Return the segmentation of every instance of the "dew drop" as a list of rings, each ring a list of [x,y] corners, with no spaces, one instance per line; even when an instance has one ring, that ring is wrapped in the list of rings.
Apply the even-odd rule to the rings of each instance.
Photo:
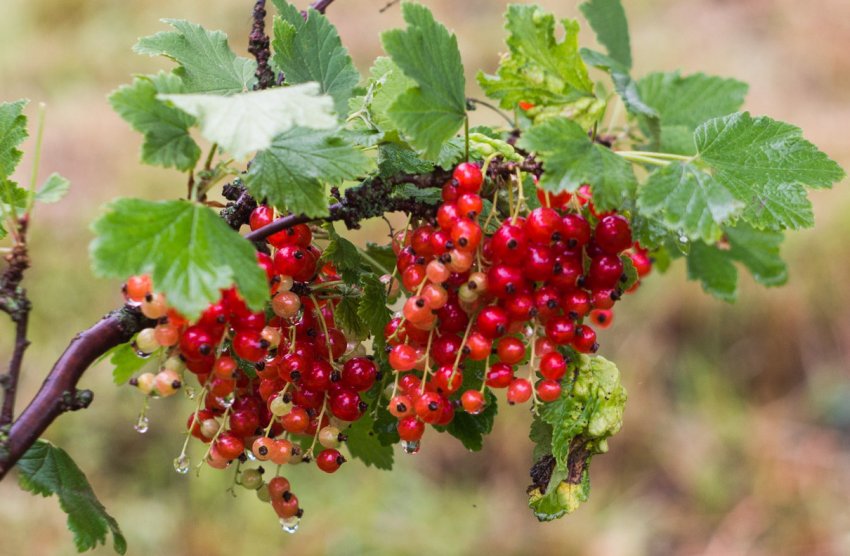
[[[419,451],[420,447],[420,441],[404,441],[401,443],[405,453],[410,454],[415,454]]]
[[[222,407],[226,408],[230,408],[233,404],[236,398],[234,393],[232,392],[225,397],[221,398],[217,398],[216,400]]]
[[[149,419],[143,411],[139,416],[138,420],[134,426],[134,428],[137,432],[141,434],[145,434],[149,429]]]
[[[174,469],[180,474],[187,474],[190,468],[191,461],[188,455],[184,453],[179,456],[173,460]]]
[[[298,530],[300,522],[300,518],[295,516],[288,518],[282,518],[279,520],[281,525],[282,530],[288,533],[293,534]]]

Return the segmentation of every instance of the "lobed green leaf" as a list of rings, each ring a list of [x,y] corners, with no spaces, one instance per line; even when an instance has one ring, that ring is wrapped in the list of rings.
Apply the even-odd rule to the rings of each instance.
[[[536,153],[545,166],[539,185],[544,189],[556,193],[563,191],[575,191],[584,183],[592,183],[595,205],[602,210],[617,209],[629,204],[634,196],[637,184],[631,164],[605,147],[593,142],[583,128],[574,122],[562,117],[548,119],[531,127],[518,142],[519,147]]]
[[[312,130],[301,127],[295,127],[274,137],[269,147],[258,154],[252,163],[245,180],[247,187],[256,198],[267,198],[269,202],[282,210],[315,217],[328,215],[328,202],[325,184],[339,185],[344,179],[353,179],[369,171],[372,163],[368,157],[344,139],[334,130]]]
[[[150,274],[157,291],[164,293],[170,305],[191,319],[197,318],[207,306],[221,297],[221,290],[236,285],[247,304],[255,310],[261,310],[268,298],[268,286],[265,273],[258,267],[254,247],[232,229],[210,208],[182,200],[156,202],[123,198],[106,205],[106,213],[91,226],[96,236],[90,247],[94,273],[103,276],[125,278],[131,275]]]
[[[222,95],[237,93],[251,89],[255,83],[256,62],[247,58],[237,57],[230,48],[227,41],[227,35],[219,31],[208,31],[199,25],[184,20],[164,19],[162,21],[172,26],[176,31],[161,32],[151,36],[141,38],[133,48],[136,53],[152,56],[165,56],[177,62],[181,66],[174,71],[182,80],[188,93],[206,93]]]
[[[274,52],[271,60],[274,68],[284,73],[287,84],[297,84],[311,82],[319,83],[321,92],[329,95],[333,98],[337,114],[343,118],[347,113],[348,102],[360,77],[347,50],[342,44],[336,29],[324,15],[312,9],[308,9],[306,20],[298,9],[284,0],[274,0],[280,15],[274,19],[274,38],[271,44]]]
[[[404,30],[391,30],[382,34],[382,42],[385,50],[406,76],[414,81],[415,85],[396,97],[388,109],[388,115],[409,138],[412,145],[423,152],[425,158],[435,160],[443,143],[455,135],[461,127],[466,117],[465,79],[456,37],[434,19],[429,9],[419,4],[402,4],[402,12],[408,27]]]
[[[189,134],[189,128],[196,122],[194,117],[157,99],[157,94],[177,94],[184,93],[185,89],[181,80],[177,75],[162,73],[156,75],[136,77],[131,85],[124,85],[113,92],[109,97],[109,101],[115,111],[137,131],[144,135],[141,158],[145,164],[173,167],[181,171],[191,170],[197,162],[201,154],[200,148]]]
[[[201,133],[207,139],[240,160],[252,152],[266,149],[271,146],[275,137],[297,127],[324,130],[335,128],[338,123],[333,115],[333,102],[331,98],[320,93],[318,83],[305,83],[300,85],[241,93],[228,96],[197,94],[175,94],[157,95],[159,99],[169,101],[181,110],[197,118]]]

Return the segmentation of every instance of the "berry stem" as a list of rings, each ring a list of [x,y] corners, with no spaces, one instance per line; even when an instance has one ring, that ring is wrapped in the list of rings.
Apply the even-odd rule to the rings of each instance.
[[[305,456],[313,457],[314,448],[317,442],[321,428],[321,424],[326,410],[327,404],[327,393],[323,400],[322,407],[318,417],[318,425],[316,429],[311,445]]]
[[[430,352],[435,328],[430,329],[432,330],[429,333],[426,350],[425,356],[425,366],[423,371],[423,375],[421,383],[420,393],[425,393],[426,382],[431,369],[430,360]]]
[[[531,390],[532,394],[532,410],[535,415],[538,413],[538,407],[541,403],[538,397],[535,386],[535,371],[536,343],[538,326],[536,325],[532,328],[532,333],[530,336],[530,352],[528,365],[529,371],[528,380],[532,386]]]
[[[470,332],[475,322],[475,318],[470,318],[463,337],[459,348],[453,364],[452,373],[449,379],[448,384],[453,384],[453,381],[456,375],[460,360],[463,354],[463,350],[465,346]]]

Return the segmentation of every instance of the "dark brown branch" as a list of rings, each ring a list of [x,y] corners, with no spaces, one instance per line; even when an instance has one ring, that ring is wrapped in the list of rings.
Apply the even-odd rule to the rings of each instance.
[[[344,221],[349,229],[357,228],[361,220],[382,215],[386,212],[402,211],[421,216],[429,216],[435,207],[417,201],[391,196],[393,186],[408,183],[421,188],[440,187],[451,177],[448,172],[437,169],[434,173],[421,175],[405,174],[386,179],[376,178],[369,180],[358,186],[345,191],[344,196],[339,202],[330,205],[327,217],[312,218],[305,215],[288,215],[280,218],[263,227],[249,233],[244,237],[251,241],[261,240],[275,233],[299,224],[317,221]]]
[[[15,243],[11,252],[5,258],[8,265],[0,279],[0,310],[7,313],[15,325],[15,343],[7,374],[0,377],[4,393],[3,405],[0,411],[0,427],[7,427],[14,419],[14,406],[24,353],[30,343],[27,338],[28,320],[31,305],[24,289],[20,285],[26,270],[30,264],[26,241],[28,222],[28,216],[24,215],[16,222]]]
[[[333,3],[334,0],[317,0],[310,5],[310,8],[315,10],[320,13],[325,13],[328,6]]]
[[[145,326],[153,324],[135,309],[123,308],[108,315],[92,327],[76,336],[56,363],[36,395],[27,407],[12,425],[5,442],[0,443],[0,481],[26,451],[42,434],[53,421],[63,413],[87,407],[92,402],[92,393],[87,390],[78,390],[76,386],[85,371],[101,356],[113,347],[125,342]]]

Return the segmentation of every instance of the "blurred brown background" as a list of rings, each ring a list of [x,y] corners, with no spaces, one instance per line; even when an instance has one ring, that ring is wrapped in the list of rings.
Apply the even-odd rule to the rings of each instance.
[[[706,297],[697,285],[685,282],[681,263],[664,276],[653,276],[638,293],[619,306],[614,326],[602,334],[602,353],[619,364],[630,395],[623,431],[610,442],[611,452],[594,460],[592,500],[574,515],[549,524],[537,524],[525,505],[530,457],[527,409],[504,407],[483,453],[469,454],[455,440],[428,434],[419,456],[397,455],[397,470],[387,474],[352,463],[331,477],[299,467],[290,476],[308,514],[294,537],[281,532],[271,510],[243,491],[235,500],[225,492],[230,475],[205,469],[200,480],[177,475],[170,464],[179,451],[189,402],[177,397],[152,405],[150,432],[142,437],[131,429],[142,402],[133,390],[112,386],[108,365],[93,370],[82,383],[97,394],[91,409],[63,417],[48,433],[83,466],[105,506],[121,523],[133,554],[441,554],[850,554],[850,297],[849,195],[844,184],[835,190],[815,192],[817,229],[792,234],[783,252],[790,264],[789,285],[766,291],[743,276],[740,302],[732,307]],[[63,203],[38,209],[32,234],[35,263],[25,282],[36,302],[20,404],[27,400],[72,335],[119,302],[119,283],[92,278],[87,265],[88,226],[103,202],[120,195],[155,197],[182,194],[184,181],[174,172],[143,167],[136,163],[141,139],[109,109],[105,95],[131,76],[169,67],[165,62],[131,54],[135,38],[162,30],[161,17],[186,18],[230,34],[232,48],[245,55],[251,0],[115,1],[107,0],[4,0],[0,9],[0,99],[28,98],[48,105],[42,177],[58,170],[72,180],[73,190]],[[631,19],[636,74],[678,68],[737,77],[752,83],[746,109],[795,123],[825,151],[850,168],[850,2],[840,0],[624,0]],[[0,484],[0,555],[73,554],[71,537],[57,503],[22,493],[11,479]],[[440,19],[457,32],[470,82],[477,68],[493,70],[502,47],[502,0],[427,0]],[[401,24],[398,7],[379,15],[384,0],[338,0],[329,11],[363,74],[380,48],[379,31]],[[576,17],[578,0],[540,2],[561,17]],[[0,353],[8,354],[10,330],[5,321],[0,329]],[[29,173],[29,155],[21,168]]]

